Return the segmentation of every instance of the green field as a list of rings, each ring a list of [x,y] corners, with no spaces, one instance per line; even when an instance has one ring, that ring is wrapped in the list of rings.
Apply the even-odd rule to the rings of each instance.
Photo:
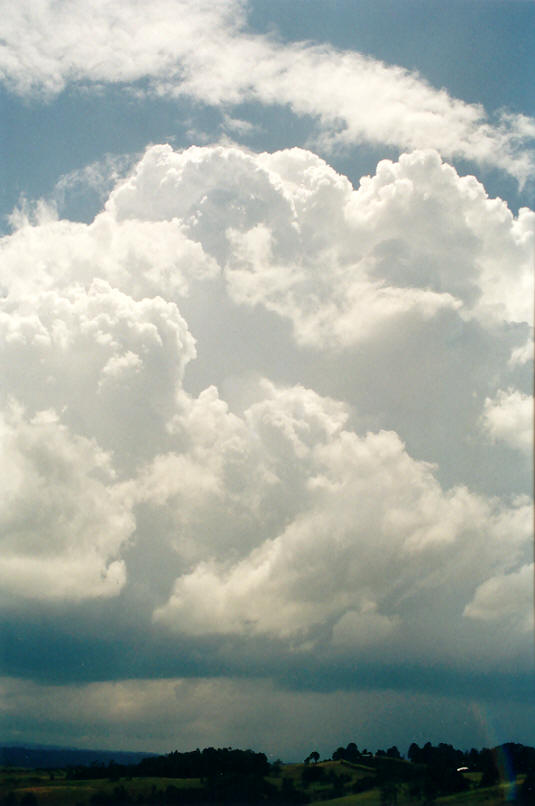
[[[182,802],[178,790],[199,790],[206,784],[198,778],[133,778],[73,780],[65,770],[30,770],[19,768],[1,768],[0,773],[0,806],[69,806],[92,806],[105,798],[112,804],[148,804],[158,806]],[[264,798],[250,802],[262,802],[297,803],[301,797],[318,806],[384,806],[388,804],[420,804],[424,802],[423,793],[414,793],[414,782],[399,782],[394,786],[384,782],[382,787],[372,785],[364,791],[356,793],[352,789],[365,779],[376,776],[377,770],[370,766],[342,761],[326,761],[307,767],[302,764],[283,764],[278,773],[266,777],[275,794],[272,800]],[[511,801],[511,787],[503,783],[487,788],[479,788],[480,773],[466,773],[471,788],[465,792],[448,796],[438,796],[432,803],[464,806],[497,806]],[[220,802],[248,802],[224,799]],[[203,802],[218,803],[212,798]],[[396,762],[404,766],[408,762]],[[516,784],[523,782],[521,776]]]
[[[51,780],[49,772],[21,769],[3,769],[0,773],[0,804],[9,803],[7,799],[15,797],[17,805],[28,794],[33,793],[38,803],[44,806],[88,806],[94,797],[100,794],[111,796],[119,788],[124,788],[130,801],[147,802],[153,800],[155,804],[160,802],[164,791],[169,787],[185,789],[201,788],[200,779],[162,778],[122,778],[112,781],[106,779],[92,780],[70,780],[64,770],[51,771],[55,780]]]

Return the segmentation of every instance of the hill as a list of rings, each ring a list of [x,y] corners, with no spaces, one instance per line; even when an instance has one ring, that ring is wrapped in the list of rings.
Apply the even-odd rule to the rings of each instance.
[[[94,764],[109,764],[112,760],[119,764],[131,765],[139,763],[143,759],[155,754],[144,752],[112,751],[49,747],[34,747],[0,746],[0,765],[7,767],[53,769]]]

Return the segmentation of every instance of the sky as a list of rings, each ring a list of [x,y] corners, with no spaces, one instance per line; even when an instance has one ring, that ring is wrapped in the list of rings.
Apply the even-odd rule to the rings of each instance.
[[[324,757],[351,740],[368,749],[443,741],[465,749],[511,741],[535,745],[532,470],[533,266],[535,161],[534,4],[523,0],[158,0],[19,0],[0,0],[3,24],[0,48],[0,251],[0,418],[1,742],[164,752],[210,746],[249,747],[286,760],[300,760],[316,748]]]

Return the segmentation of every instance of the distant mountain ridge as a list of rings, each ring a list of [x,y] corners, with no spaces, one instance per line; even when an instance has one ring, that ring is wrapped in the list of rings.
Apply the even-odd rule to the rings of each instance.
[[[1,745],[0,750],[0,765],[25,768],[58,768],[96,763],[108,764],[109,762],[114,761],[119,764],[136,764],[143,759],[157,754],[150,752],[111,751],[41,746],[13,746]]]

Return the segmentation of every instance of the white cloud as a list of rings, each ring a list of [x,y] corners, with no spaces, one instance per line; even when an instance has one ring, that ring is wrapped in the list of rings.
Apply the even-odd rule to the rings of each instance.
[[[335,624],[332,631],[332,641],[335,646],[347,650],[354,651],[371,644],[382,643],[389,638],[394,631],[399,621],[398,617],[394,616],[388,617],[377,612],[377,605],[373,602],[365,602],[359,612],[352,610],[347,611]]]
[[[534,354],[534,343],[531,337],[525,344],[518,347],[513,350],[509,362],[511,366],[521,366],[531,362],[533,362]]]
[[[244,136],[251,134],[259,129],[259,127],[246,120],[232,117],[226,113],[224,113],[222,127],[224,131],[234,132],[239,136]]]
[[[533,598],[534,564],[525,564],[517,571],[492,577],[477,587],[473,600],[464,608],[464,615],[468,618],[501,626],[505,625],[506,629],[518,630],[527,634],[533,633],[534,626],[533,615]]]
[[[92,190],[98,197],[101,202],[105,199],[120,177],[124,175],[135,159],[130,155],[122,155],[106,154],[103,158],[91,164],[69,172],[61,176],[56,183],[52,194],[56,205],[60,210],[66,206],[66,200],[78,193],[81,196]]]
[[[364,340],[388,325],[395,328],[406,315],[428,319],[445,310],[459,310],[464,319],[476,318],[484,323],[531,321],[533,227],[534,213],[523,208],[516,220],[501,199],[490,200],[475,177],[459,177],[452,167],[443,163],[435,151],[402,155],[398,163],[380,162],[376,176],[364,178],[358,191],[317,156],[298,149],[254,156],[238,148],[191,148],[179,154],[162,145],[149,150],[130,178],[112,193],[106,209],[120,221],[142,217],[170,220],[180,218],[185,233],[224,266],[229,296],[240,304],[261,305],[291,320],[299,343],[340,347]]]
[[[500,167],[523,181],[534,172],[533,157],[526,145],[534,136],[535,123],[527,116],[505,113],[493,124],[481,106],[454,99],[443,89],[435,90],[418,75],[351,51],[339,52],[328,46],[313,46],[303,43],[284,45],[273,38],[246,33],[243,2],[189,2],[185,0],[157,0],[148,6],[125,0],[119,3],[93,2],[90,13],[82,0],[2,3],[3,43],[0,52],[0,73],[9,88],[21,94],[38,93],[47,96],[60,92],[68,83],[133,83],[148,80],[151,91],[161,95],[188,95],[205,103],[226,107],[249,100],[289,106],[297,115],[310,115],[319,122],[324,146],[336,143],[383,143],[403,149],[436,148],[446,157],[460,157]]]
[[[526,343],[532,212],[514,217],[501,200],[490,200],[474,177],[461,177],[433,151],[419,151],[379,164],[376,176],[364,178],[358,190],[316,155],[300,149],[258,155],[237,147],[193,148],[177,153],[167,146],[153,146],[113,190],[103,210],[90,225],[61,221],[42,205],[35,220],[20,214],[15,232],[1,241],[5,294],[0,303],[0,355],[6,394],[20,402],[26,414],[9,434],[44,434],[40,411],[54,411],[51,445],[61,457],[69,444],[75,469],[58,477],[14,453],[22,474],[10,497],[21,502],[10,535],[22,528],[39,492],[46,489],[46,552],[34,555],[32,547],[13,549],[9,572],[18,594],[37,597],[88,597],[143,589],[144,619],[155,611],[154,631],[169,638],[237,634],[252,645],[268,636],[292,649],[314,653],[321,644],[333,656],[400,651],[417,658],[423,641],[447,618],[435,659],[449,657],[456,640],[474,625],[461,617],[477,586],[526,562],[532,525],[529,501],[495,497],[492,474],[503,474],[501,451],[477,427],[485,398],[496,403],[498,389],[521,383],[529,365],[510,366],[511,351]],[[98,496],[103,489],[100,535],[106,536],[88,561],[90,496]],[[484,452],[490,491],[469,489],[465,476]],[[139,557],[164,565],[168,586],[147,574]],[[56,574],[71,560],[71,547],[82,564],[55,587]],[[453,482],[438,481],[449,451],[453,456]],[[99,455],[107,480],[87,483]],[[416,452],[403,443],[412,424],[420,439]],[[107,525],[116,508],[126,515],[116,528]],[[67,535],[65,523],[79,518],[76,534]],[[480,650],[476,645],[464,658],[469,665]],[[55,533],[61,543],[56,556],[52,547]],[[504,651],[494,665],[511,657]]]
[[[14,597],[67,600],[116,595],[124,585],[126,576],[124,563],[120,558],[120,552],[132,534],[134,526],[130,503],[115,483],[109,456],[102,452],[94,441],[69,433],[53,412],[41,412],[29,421],[20,410],[13,409],[2,416],[1,425],[3,495],[0,508],[1,542],[0,577],[4,593]]]
[[[448,587],[452,597],[469,597],[475,585],[497,566],[511,565],[526,553],[531,531],[530,507],[524,500],[509,510],[459,487],[444,493],[435,480],[430,466],[410,458],[396,434],[381,432],[360,437],[344,429],[343,411],[306,389],[271,390],[270,399],[253,405],[244,415],[250,430],[249,439],[271,471],[271,478],[258,477],[242,486],[241,505],[266,498],[265,485],[269,494],[281,486],[283,468],[292,467],[289,499],[281,495],[276,505],[287,521],[281,530],[266,533],[261,507],[256,509],[256,546],[236,562],[224,542],[214,537],[212,559],[202,559],[191,571],[178,578],[169,601],[154,613],[155,619],[182,633],[197,635],[216,633],[270,634],[300,642],[314,629],[335,623],[334,644],[347,644],[352,631],[355,643],[369,644],[371,634],[381,643],[401,624],[398,612],[403,602],[417,602],[421,591]],[[221,447],[210,442],[211,464],[218,464]],[[227,475],[227,512],[233,496]],[[245,454],[243,449],[232,457],[236,461]],[[516,518],[513,534],[507,531]]]
[[[229,294],[236,303],[261,306],[291,320],[299,343],[342,347],[365,339],[387,325],[396,326],[406,316],[430,319],[441,311],[459,311],[464,320],[474,318],[485,324],[531,321],[533,227],[534,213],[524,208],[515,219],[502,200],[490,199],[474,177],[461,177],[433,151],[403,155],[397,163],[381,161],[375,176],[364,178],[358,191],[316,155],[297,149],[258,156],[236,147],[192,148],[176,153],[167,145],[150,148],[130,176],[113,191],[103,212],[90,226],[46,219],[34,227],[21,218],[18,230],[1,245],[6,268],[4,282],[13,294],[20,287],[91,281],[96,274],[136,296],[159,294],[173,298],[187,296],[199,280],[214,280],[223,270]]]
[[[481,423],[483,428],[493,440],[501,440],[512,447],[531,455],[533,447],[533,426],[534,418],[533,397],[526,395],[515,389],[499,390],[495,398],[486,398]]]
[[[73,284],[88,285],[96,278],[103,278],[136,298],[160,295],[166,298],[187,295],[192,281],[213,277],[218,271],[217,265],[203,250],[201,246],[187,238],[178,219],[152,221],[149,209],[140,216],[143,220],[130,220],[119,223],[114,217],[103,212],[89,225],[62,220],[58,221],[50,209],[41,204],[38,219],[33,221],[20,210],[12,220],[16,228],[13,234],[2,239],[0,247],[5,270],[2,277],[3,288],[13,297],[36,290],[67,287]]]
[[[307,488],[309,456],[315,445],[331,440],[347,417],[344,405],[332,400],[321,400],[313,391],[301,388],[279,390],[266,380],[258,384],[255,394],[262,400],[249,408],[242,418],[232,413],[213,387],[204,390],[196,400],[184,395],[178,401],[177,412],[169,426],[173,441],[182,449],[157,456],[141,475],[137,484],[138,497],[153,513],[163,506],[170,520],[169,537],[176,550],[190,565],[208,557],[230,560],[241,557],[268,537],[276,533],[295,513],[308,505],[312,495]]]
[[[89,10],[83,0],[64,0],[59,4],[46,0],[35,3],[24,0],[13,8],[7,3],[2,3],[2,11],[5,16],[4,36],[0,63],[4,79],[16,92],[25,93],[40,91],[48,95],[60,92],[68,82],[134,82],[144,77],[172,77],[179,69],[180,62],[189,60],[196,48],[232,29],[241,18],[240,3],[215,0],[193,4],[179,0],[159,0],[149,6],[136,2],[119,2],[111,6],[104,0],[96,0]]]
[[[535,175],[533,118],[464,102],[430,86],[422,76],[353,52],[254,34],[248,26],[246,0],[1,0],[0,84],[33,106],[54,101],[61,92],[98,95],[100,111],[120,95],[153,114],[152,127],[178,109],[181,127],[201,144],[223,131],[219,146],[182,150],[154,144],[141,156],[109,156],[59,178],[49,200],[23,201],[10,217],[13,234],[0,239],[0,571],[11,672],[42,680],[111,679],[86,685],[51,686],[4,678],[0,683],[5,738],[36,741],[170,751],[180,723],[180,748],[230,743],[275,753],[307,755],[322,739],[329,754],[340,743],[451,741],[464,747],[477,742],[476,721],[464,696],[439,697],[436,691],[475,692],[501,719],[501,739],[532,737],[533,513],[529,457],[533,449],[532,342],[535,212],[492,199],[474,176],[462,176],[446,160],[499,169],[523,183]],[[283,122],[328,153],[364,143],[397,154],[355,185],[310,150],[295,148],[260,155],[229,141],[258,142],[260,118],[284,139]],[[62,210],[78,198],[84,211],[92,200],[103,208],[90,224],[61,220]]]
[[[115,451],[115,462],[130,474],[134,463],[148,451],[152,454],[169,418],[174,412],[175,396],[181,384],[185,367],[195,354],[194,342],[174,302],[167,302],[159,297],[137,301],[101,280],[94,280],[88,288],[76,284],[60,291],[52,290],[5,298],[0,307],[1,358],[5,383],[4,393],[14,396],[32,411],[51,408],[61,413],[64,422],[86,436],[98,438],[99,443]]]

